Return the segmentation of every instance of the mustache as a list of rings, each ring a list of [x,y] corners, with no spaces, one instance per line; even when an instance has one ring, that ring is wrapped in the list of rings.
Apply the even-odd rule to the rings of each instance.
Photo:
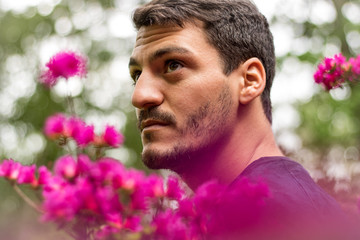
[[[170,113],[165,112],[161,112],[157,107],[154,107],[146,109],[141,109],[138,116],[137,127],[140,131],[142,122],[148,119],[162,121],[160,122],[164,122],[170,125],[171,124],[176,124],[176,120],[174,115]]]

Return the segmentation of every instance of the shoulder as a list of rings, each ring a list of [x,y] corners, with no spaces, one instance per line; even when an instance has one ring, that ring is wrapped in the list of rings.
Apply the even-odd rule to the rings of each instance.
[[[254,161],[239,175],[242,176],[251,176],[259,174],[266,177],[267,176],[272,176],[277,173],[282,173],[287,175],[289,174],[291,175],[297,173],[308,175],[307,171],[298,163],[295,161],[289,158],[282,156],[274,156],[270,157],[264,157]]]
[[[289,211],[295,212],[307,210],[319,214],[328,214],[330,208],[336,211],[341,211],[341,210],[337,202],[321,188],[317,185],[306,170],[298,163],[286,157],[282,157],[266,157],[258,159],[249,165],[238,177],[236,181],[243,178],[247,178],[251,181],[256,182],[262,182],[268,186],[271,196],[268,201],[272,204],[277,205],[282,209]]]
[[[268,184],[270,188],[274,187],[273,191],[283,190],[281,188],[288,188],[292,190],[292,191],[296,190],[300,191],[310,186],[313,187],[314,182],[307,171],[298,163],[286,157],[278,156],[273,157],[264,157],[257,160],[253,162],[239,175],[237,179],[246,177],[252,181],[264,181]],[[280,189],[275,188],[279,187]],[[292,188],[296,187],[296,189]]]
[[[334,239],[354,239],[352,238],[343,238],[346,227],[348,220],[338,203],[327,193],[317,185],[306,170],[298,163],[286,157],[266,157],[257,160],[250,164],[238,177],[230,187],[236,187],[236,183],[245,179],[252,182],[264,184],[268,188],[270,195],[265,201],[265,208],[264,222],[268,223],[277,230],[282,234],[284,229],[290,230],[289,234],[304,234],[305,237],[298,239],[326,239],[330,236]],[[336,231],[331,227],[336,222]],[[340,236],[340,238],[334,237],[335,235]],[[325,232],[326,236],[321,233]]]

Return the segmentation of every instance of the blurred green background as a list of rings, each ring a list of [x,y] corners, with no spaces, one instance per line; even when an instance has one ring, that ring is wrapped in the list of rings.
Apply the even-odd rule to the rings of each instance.
[[[69,91],[76,97],[75,104],[76,112],[99,130],[107,123],[114,125],[124,133],[126,141],[122,148],[108,151],[107,155],[120,159],[127,166],[145,169],[140,160],[141,144],[135,121],[135,114],[130,102],[132,86],[127,67],[136,34],[129,17],[135,7],[145,1],[135,0],[0,0],[0,159],[12,158],[25,164],[51,165],[54,160],[63,154],[62,150],[43,136],[42,127],[47,116],[66,110],[64,98]],[[360,139],[360,86],[350,85],[327,93],[313,83],[312,74],[324,56],[332,56],[340,52],[349,57],[360,54],[360,1],[332,0],[254,0],[256,4],[269,20],[274,37],[277,57],[277,71],[272,94],[274,113],[273,128],[278,142],[285,153],[303,164],[320,185],[330,192],[348,209],[355,209],[359,190],[360,163],[359,159]],[[63,234],[56,231],[52,225],[39,223],[37,214],[20,199],[6,181],[0,178],[0,239],[67,239]],[[75,50],[88,56],[89,72],[85,80],[75,79],[69,83],[61,82],[49,91],[37,83],[39,72],[52,55],[61,50]]]

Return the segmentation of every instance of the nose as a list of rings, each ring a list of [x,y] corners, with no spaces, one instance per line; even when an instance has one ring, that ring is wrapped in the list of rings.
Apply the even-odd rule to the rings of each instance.
[[[155,77],[150,74],[143,71],[137,81],[132,95],[132,105],[139,109],[144,109],[160,105],[163,101],[164,96],[163,95],[160,88],[160,80],[155,78]]]

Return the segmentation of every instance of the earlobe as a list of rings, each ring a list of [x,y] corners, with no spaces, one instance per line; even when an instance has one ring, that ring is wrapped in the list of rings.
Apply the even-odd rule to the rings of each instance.
[[[264,67],[261,61],[257,58],[250,58],[241,65],[239,71],[240,69],[242,79],[240,88],[239,99],[240,103],[245,105],[249,103],[257,97],[260,96],[264,89],[266,84],[266,75]]]

